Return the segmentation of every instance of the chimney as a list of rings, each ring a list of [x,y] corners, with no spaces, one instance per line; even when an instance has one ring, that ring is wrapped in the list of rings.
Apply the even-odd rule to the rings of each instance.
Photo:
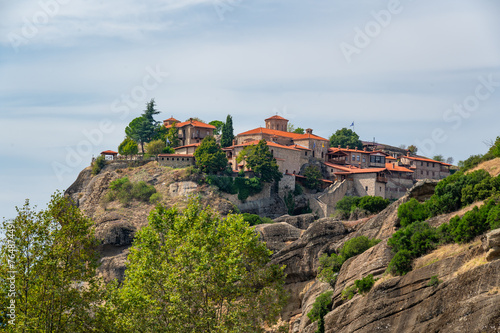
[[[347,144],[346,149],[349,149],[349,145],[348,146]]]
[[[408,149],[407,154],[408,158],[410,155],[410,151]]]
[[[341,149],[341,145],[338,145],[338,149]]]
[[[365,148],[364,146],[363,151],[365,151],[366,153],[367,149],[366,146]]]
[[[309,128],[307,129],[306,130],[306,134],[312,134],[313,132],[314,131],[310,128]]]

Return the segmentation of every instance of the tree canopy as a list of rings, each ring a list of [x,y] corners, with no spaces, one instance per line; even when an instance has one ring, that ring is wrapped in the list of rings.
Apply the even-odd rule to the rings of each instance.
[[[16,208],[17,216],[11,221],[4,220],[1,228],[6,237],[0,238],[0,281],[8,281],[12,276],[11,272],[16,271],[15,277],[10,284],[10,288],[0,288],[0,304],[3,310],[8,308],[3,302],[15,299],[15,318],[0,318],[0,326],[4,326],[5,332],[83,332],[93,325],[95,318],[89,315],[96,310],[96,305],[100,299],[99,285],[96,270],[98,262],[98,242],[94,236],[93,222],[66,198],[58,193],[53,195],[47,209],[39,212],[30,207],[28,200],[22,208]]]
[[[283,177],[274,158],[268,148],[266,141],[262,138],[257,145],[248,146],[243,149],[238,156],[238,161],[245,160],[247,167],[256,173],[261,179],[261,180],[267,182],[278,181]]]
[[[131,139],[140,144],[143,152],[144,152],[144,144],[151,141],[155,136],[158,129],[158,122],[154,120],[153,116],[159,114],[160,112],[156,110],[155,105],[154,99],[151,99],[146,105],[146,109],[141,116],[134,119],[128,125],[125,130],[127,137]]]
[[[356,148],[363,149],[363,145],[359,137],[355,132],[350,129],[344,128],[336,131],[330,138],[330,147],[336,147],[341,146],[341,148],[347,148],[348,145],[352,149]]]
[[[321,182],[322,175],[321,171],[318,167],[313,165],[308,165],[310,166],[307,166],[304,172],[304,177],[305,175],[306,179],[305,185],[310,189],[319,189]]]
[[[215,138],[212,136],[208,136],[203,139],[200,145],[196,150],[194,154],[197,166],[202,172],[211,174],[219,172],[224,170],[227,168],[228,162],[225,152],[221,148],[219,144],[217,144]]]
[[[224,124],[225,126],[224,122],[218,120],[214,120],[210,122],[209,123],[209,124],[216,127],[214,130],[214,135],[218,135],[221,134]]]
[[[259,240],[258,234],[253,231],[240,215],[229,215],[224,219],[208,207],[203,209],[199,202],[192,200],[181,214],[177,208],[166,209],[160,205],[149,214],[149,225],[137,232],[128,260],[126,277],[121,288],[117,289],[107,305],[116,315],[117,331],[129,332],[261,332],[264,323],[275,324],[285,300],[283,267],[269,265],[271,252]]]
[[[226,122],[222,128],[222,134],[221,139],[220,141],[223,148],[227,147],[232,146],[234,138],[234,133],[233,128],[232,119],[231,115],[227,115]]]
[[[125,138],[123,142],[119,145],[118,150],[119,154],[122,155],[133,155],[138,153],[138,148],[137,143],[133,140],[129,138]]]

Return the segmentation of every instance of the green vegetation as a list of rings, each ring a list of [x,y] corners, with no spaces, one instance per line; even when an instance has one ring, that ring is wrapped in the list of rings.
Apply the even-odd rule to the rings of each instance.
[[[144,144],[151,141],[156,134],[158,127],[158,122],[154,120],[153,116],[159,114],[160,112],[156,110],[155,105],[154,99],[151,99],[146,105],[146,109],[141,116],[134,119],[128,125],[125,130],[127,137],[131,139],[137,143],[141,145],[142,150],[144,153]]]
[[[353,298],[356,293],[363,294],[365,294],[369,292],[373,286],[376,280],[375,281],[372,274],[369,275],[359,280],[355,280],[354,284],[344,289],[341,294],[342,295],[342,299],[344,300],[348,299],[349,300]]]
[[[340,144],[341,148],[347,148],[348,145],[350,149],[358,148],[359,149],[363,149],[363,145],[357,134],[350,129],[344,128],[338,130],[333,134],[331,135],[330,140],[330,147],[337,148]]]
[[[306,177],[305,186],[310,189],[319,189],[320,187],[322,175],[321,171],[318,167],[313,165],[308,165],[304,171],[304,176]]]
[[[204,173],[210,174],[214,174],[223,171],[227,168],[228,162],[226,155],[222,150],[219,144],[217,144],[213,136],[208,136],[203,139],[199,147],[195,151],[194,156],[196,160],[196,166]]]
[[[287,208],[287,212],[290,216],[294,215],[295,207],[295,200],[294,196],[292,192],[288,192],[285,196],[284,199],[285,205]]]
[[[279,181],[283,176],[279,170],[278,166],[267,145],[266,141],[262,138],[257,145],[251,145],[244,148],[239,154],[237,158],[238,163],[245,160],[247,167],[253,171],[262,181],[267,182]]]
[[[161,140],[153,140],[146,144],[146,153],[152,155],[157,155],[163,153],[163,151],[166,147],[165,142]]]
[[[318,321],[318,329],[315,331],[318,333],[324,333],[325,331],[324,322],[324,318],[329,311],[331,311],[332,305],[333,300],[332,299],[333,291],[328,291],[323,293],[318,296],[313,304],[311,311],[309,311],[307,315],[312,322]]]
[[[344,218],[348,218],[350,214],[359,208],[366,211],[370,213],[377,213],[381,211],[387,207],[390,203],[389,199],[384,199],[381,197],[364,196],[364,197],[345,196],[336,204],[336,209],[341,213]]]
[[[243,176],[239,176],[235,178],[228,176],[207,175],[205,178],[205,183],[212,185],[217,186],[221,191],[232,194],[238,194],[238,200],[244,201],[250,196],[254,195],[262,191],[262,184],[259,178],[255,177],[250,178],[246,178]]]
[[[106,160],[104,155],[101,155],[96,158],[92,167],[91,175],[95,175],[99,174],[106,164]]]
[[[119,145],[118,150],[119,154],[122,155],[134,155],[138,153],[138,147],[137,143],[133,140],[129,138],[125,138],[123,142]]]
[[[1,227],[0,249],[0,280],[2,284],[0,291],[1,314],[10,305],[10,299],[15,299],[15,318],[0,316],[0,324],[3,332],[85,332],[95,326],[99,318],[90,314],[97,312],[101,296],[96,269],[98,265],[98,242],[94,236],[93,222],[87,217],[67,198],[57,192],[52,198],[46,209],[38,212],[31,208],[28,199],[22,208],[16,208],[17,216],[12,220],[4,220]],[[15,278],[11,280],[12,276],[11,272],[15,272]]]
[[[438,285],[443,281],[439,280],[438,275],[432,275],[427,285],[431,287],[434,287]]]
[[[220,142],[222,147],[228,147],[233,145],[234,135],[234,133],[232,119],[231,115],[228,115],[225,123],[222,127],[221,133],[221,138]]]
[[[158,207],[149,215],[149,225],[138,231],[128,257],[126,277],[121,287],[114,290],[105,305],[107,309],[105,318],[114,325],[115,332],[261,332],[264,324],[271,325],[275,323],[285,302],[284,279],[283,268],[269,264],[271,252],[259,241],[258,236],[239,215],[230,215],[224,219],[209,208],[202,208],[199,202],[192,200],[182,214],[175,208]]]
[[[462,172],[473,168],[483,162],[496,158],[500,157],[500,136],[496,138],[495,142],[492,142],[489,151],[484,155],[478,154],[480,155],[474,155],[470,156],[467,160],[458,162],[458,165],[461,169]]]
[[[174,148],[178,147],[180,145],[179,134],[179,130],[177,127],[177,123],[173,121],[170,128],[168,128],[168,131],[166,135],[166,143],[167,143],[169,147]]]
[[[222,133],[222,130],[224,126],[224,122],[218,120],[214,120],[210,122],[209,121],[209,125],[211,125],[215,127],[214,131],[214,135],[218,135]]]
[[[343,246],[339,249],[338,254],[333,253],[330,256],[325,253],[321,255],[319,259],[320,265],[318,272],[318,278],[324,282],[329,283],[333,288],[335,284],[337,275],[341,268],[343,263],[350,258],[362,253],[381,241],[377,239],[369,239],[365,236],[359,236],[346,241]]]
[[[132,183],[128,177],[124,177],[115,180],[110,183],[110,187],[108,192],[104,198],[106,202],[110,202],[115,200],[119,200],[122,205],[126,206],[134,199],[145,202],[150,202],[151,198],[156,192],[156,190],[153,185],[148,185],[143,181]],[[156,195],[153,200],[160,199]]]
[[[448,177],[437,184],[434,195],[423,204],[413,199],[401,205],[398,210],[401,228],[387,241],[395,255],[389,265],[388,269],[391,273],[401,275],[405,274],[411,270],[411,263],[413,259],[425,254],[434,249],[440,244],[453,242],[460,243],[468,242],[489,229],[498,227],[498,205],[500,190],[500,177],[491,177],[484,169],[467,174],[460,172]],[[455,216],[447,223],[442,224],[439,228],[433,228],[423,221],[431,217],[452,212],[471,204],[478,200],[484,200],[492,197],[482,207],[475,207],[461,217]]]
[[[261,224],[265,224],[274,223],[270,218],[266,217],[259,217],[261,216],[254,214],[245,213],[241,214],[245,222],[246,222],[251,226],[253,226]]]

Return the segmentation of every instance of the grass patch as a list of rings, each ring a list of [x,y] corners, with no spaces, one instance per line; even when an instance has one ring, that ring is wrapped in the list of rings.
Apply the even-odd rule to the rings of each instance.
[[[439,247],[435,250],[426,255],[415,260],[414,269],[419,269],[427,266],[446,258],[448,258],[464,252],[468,250],[471,244],[458,244],[454,243],[445,245]]]
[[[455,272],[455,276],[457,276],[465,273],[477,267],[484,265],[488,263],[486,259],[486,254],[482,254],[482,255],[477,256],[468,261],[463,265]]]

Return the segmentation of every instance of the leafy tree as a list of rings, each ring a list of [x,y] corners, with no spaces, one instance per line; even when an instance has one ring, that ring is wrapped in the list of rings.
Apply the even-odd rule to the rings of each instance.
[[[175,154],[175,150],[172,147],[168,146],[164,148],[163,147],[162,153],[165,154]]]
[[[383,210],[389,205],[390,201],[381,197],[377,196],[363,196],[357,205],[360,208],[372,213],[377,213]]]
[[[94,175],[95,175],[99,174],[106,164],[106,160],[104,155],[99,155],[95,160],[93,165],[92,168],[91,174]]]
[[[161,154],[166,146],[164,141],[160,140],[154,140],[146,144],[146,152],[149,154],[154,155]]]
[[[362,294],[369,292],[373,286],[375,282],[374,277],[373,279],[373,274],[369,274],[369,275],[359,280],[355,280],[355,285],[359,293]]]
[[[96,270],[98,263],[98,242],[94,236],[93,222],[60,193],[56,193],[52,197],[47,209],[37,212],[30,205],[28,199],[22,208],[16,208],[17,216],[12,221],[4,220],[0,232],[6,236],[0,239],[0,282],[10,281],[9,288],[0,288],[0,302],[15,298],[15,320],[2,324],[2,332],[80,332],[93,331],[96,326],[96,317],[91,314],[97,311],[97,304],[101,298]],[[16,272],[13,280],[11,272]]]
[[[359,137],[355,132],[350,129],[344,128],[336,131],[330,138],[330,147],[336,147],[340,145],[342,148],[346,148],[348,146],[352,149],[356,148],[363,149],[363,145]]]
[[[129,138],[125,138],[123,142],[119,145],[118,150],[119,154],[122,155],[134,155],[138,153],[138,148],[137,143],[133,140]]]
[[[302,128],[299,127],[297,128],[293,131],[293,133],[300,134],[305,134],[305,130]]]
[[[169,147],[174,148],[178,147],[180,144],[179,135],[179,131],[176,125],[178,123],[174,122],[173,122],[168,130],[168,132],[166,138],[167,143]]]
[[[322,174],[319,168],[313,165],[308,165],[304,171],[304,175],[306,179],[305,185],[310,189],[317,189],[320,187]]]
[[[250,146],[246,152],[247,156],[243,155],[242,156],[246,161],[247,167],[256,173],[260,177],[262,181],[267,182],[278,181],[283,177],[274,158],[268,148],[266,141],[263,139],[256,145]]]
[[[342,212],[346,215],[348,214],[356,208],[361,199],[361,197],[349,196],[345,196],[340,200],[338,201],[336,205],[336,209]]]
[[[181,213],[175,208],[169,209],[159,206],[149,214],[149,225],[137,232],[128,258],[127,273],[121,288],[117,289],[106,305],[111,313],[116,315],[116,332],[261,332],[263,324],[274,324],[285,301],[283,268],[269,264],[271,252],[259,240],[258,236],[239,215],[229,215],[224,219],[210,208],[203,209],[198,201],[190,201],[186,209]]]
[[[446,163],[449,164],[453,164],[454,160],[453,157],[449,157],[446,159]]]
[[[127,137],[131,139],[140,144],[143,152],[144,152],[144,144],[152,140],[155,135],[158,128],[158,122],[154,120],[153,116],[159,114],[160,112],[156,110],[155,105],[154,99],[150,99],[152,100],[146,104],[146,109],[141,116],[134,119],[128,125],[125,130]]]
[[[493,208],[490,211],[487,218],[487,222],[491,230],[496,229],[500,227],[500,205],[498,205]]]
[[[417,154],[418,150],[418,148],[414,145],[409,145],[411,146],[407,146],[409,147],[407,148],[410,153],[410,154],[414,155]]]
[[[214,120],[208,123],[216,128],[214,130],[214,135],[218,135],[221,134],[224,124],[224,122],[218,120]]]
[[[228,147],[233,145],[234,135],[232,119],[231,115],[227,115],[226,122],[222,128],[221,145],[223,148]]]
[[[435,155],[432,159],[436,161],[444,162],[444,156],[440,154],[439,155]]]
[[[390,262],[388,266],[387,271],[395,275],[404,275],[412,269],[412,264],[411,266],[413,256],[410,251],[406,250],[400,250],[396,254]]]
[[[228,164],[228,161],[226,155],[222,150],[219,144],[217,144],[213,136],[208,136],[203,139],[199,147],[196,149],[194,154],[197,166],[202,172],[210,174],[211,173],[216,173],[225,170]]]
[[[430,215],[425,205],[420,203],[415,198],[411,198],[407,203],[401,204],[398,208],[398,217],[400,220],[400,224],[404,227],[414,222],[427,220],[430,216]]]
[[[311,311],[309,311],[307,315],[312,322],[319,321],[318,328],[316,332],[321,333],[325,332],[324,322],[324,318],[329,311],[331,311],[333,301],[332,299],[333,291],[328,291],[323,293],[318,296],[313,304]]]
[[[289,122],[287,125],[287,132],[294,132],[295,130],[295,126],[291,123]]]

